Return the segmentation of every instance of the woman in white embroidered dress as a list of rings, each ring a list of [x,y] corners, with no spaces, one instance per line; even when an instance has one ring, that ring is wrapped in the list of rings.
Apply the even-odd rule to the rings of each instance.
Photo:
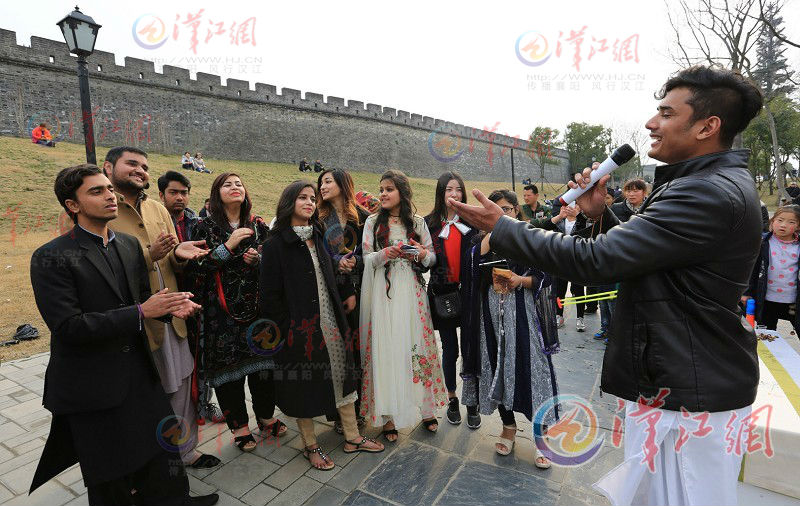
[[[383,425],[383,434],[390,443],[397,440],[397,427],[411,427],[423,417],[423,425],[433,433],[439,428],[434,411],[446,403],[447,395],[423,279],[422,271],[436,263],[430,234],[424,220],[412,211],[412,192],[408,178],[400,171],[390,170],[382,175],[380,183],[380,210],[366,220],[363,237],[364,270],[361,299],[361,352],[363,371],[361,411],[374,426]]]

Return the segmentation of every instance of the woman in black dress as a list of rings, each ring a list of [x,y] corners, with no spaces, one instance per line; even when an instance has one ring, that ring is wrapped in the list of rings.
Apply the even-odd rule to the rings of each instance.
[[[258,425],[263,435],[280,436],[287,431],[285,424],[274,418],[274,387],[266,372],[275,365],[262,347],[255,345],[250,331],[258,315],[258,299],[259,249],[268,237],[268,227],[260,217],[250,215],[251,203],[247,191],[238,175],[225,172],[216,178],[211,188],[208,216],[197,223],[194,240],[204,240],[211,251],[209,255],[190,262],[188,270],[195,278],[196,294],[202,307],[202,332],[198,367],[202,369],[209,384],[213,387],[229,428],[233,431],[236,445],[245,452],[256,449],[256,442],[249,430],[243,381],[247,378]]]
[[[335,464],[316,442],[313,417],[338,413],[346,439],[343,451],[347,453],[384,451],[383,445],[359,434],[354,403],[357,398],[357,375],[353,358],[353,343],[345,315],[355,307],[354,289],[349,284],[337,285],[334,275],[332,259],[325,249],[322,230],[317,218],[315,186],[308,181],[295,181],[283,191],[277,207],[275,224],[263,249],[260,279],[260,314],[270,336],[276,362],[275,379],[277,404],[283,413],[296,418],[304,446],[303,454],[316,469],[331,470]]]

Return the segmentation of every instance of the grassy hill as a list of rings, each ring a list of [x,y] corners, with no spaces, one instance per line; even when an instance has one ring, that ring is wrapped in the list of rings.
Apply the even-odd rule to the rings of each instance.
[[[9,137],[0,137],[0,262],[0,279],[3,290],[0,296],[0,341],[10,338],[18,325],[29,323],[38,328],[42,335],[41,339],[7,347],[0,347],[0,360],[10,360],[49,350],[49,333],[36,308],[29,279],[29,262],[32,251],[58,234],[58,220],[63,211],[56,200],[53,191],[54,178],[60,169],[86,162],[84,145],[62,142],[54,149],[32,144],[29,140]],[[274,210],[283,187],[301,176],[296,166],[287,164],[225,160],[206,158],[207,166],[217,174],[224,171],[236,172],[241,176],[254,203],[253,212],[269,220],[274,216]],[[148,158],[151,180],[150,197],[158,199],[156,179],[167,170],[180,168],[180,153],[168,154],[151,153]],[[433,208],[435,179],[412,178],[414,200],[420,214],[425,215]],[[192,181],[190,207],[197,210],[206,198],[215,175],[183,171]],[[377,193],[379,174],[352,172],[357,189]],[[510,187],[509,182],[466,182],[469,189],[478,188],[485,192],[493,189]],[[105,157],[108,147],[97,147],[97,156],[100,161]],[[543,191],[550,195],[555,194],[555,188],[547,187]]]

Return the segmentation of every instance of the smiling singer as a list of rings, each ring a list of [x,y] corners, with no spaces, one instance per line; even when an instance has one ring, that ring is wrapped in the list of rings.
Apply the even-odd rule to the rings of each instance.
[[[749,151],[731,149],[734,139],[763,108],[760,90],[737,72],[714,67],[696,66],[680,71],[667,81],[658,95],[657,114],[645,123],[653,141],[648,156],[668,164],[657,168],[652,193],[630,221],[608,228],[618,222],[605,204],[607,175],[576,199],[585,215],[599,223],[602,233],[592,240],[538,229],[506,217],[477,190],[473,192],[483,207],[470,206],[449,200],[461,217],[480,229],[492,231],[491,248],[505,257],[577,283],[598,285],[621,281],[602,373],[602,390],[626,401],[624,462],[594,485],[614,504],[737,504],[736,483],[759,376],[755,334],[737,307],[759,251],[761,224],[759,198],[747,166]],[[587,168],[570,183],[570,188],[587,188],[592,169]],[[726,426],[731,420],[740,444],[729,445]],[[704,420],[706,430],[700,438],[697,420]]]

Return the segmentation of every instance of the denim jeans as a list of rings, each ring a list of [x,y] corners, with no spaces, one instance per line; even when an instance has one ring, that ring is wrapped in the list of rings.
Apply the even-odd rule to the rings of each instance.
[[[601,331],[605,332],[609,330],[610,325],[613,314],[615,303],[615,299],[608,299],[606,300],[599,301],[599,305],[601,320]],[[597,288],[597,293],[601,293],[616,290],[618,285],[612,284],[610,285],[602,285]]]

